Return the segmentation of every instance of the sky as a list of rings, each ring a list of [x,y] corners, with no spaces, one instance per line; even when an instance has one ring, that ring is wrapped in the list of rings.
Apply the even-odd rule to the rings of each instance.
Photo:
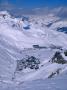
[[[4,4],[8,3],[6,4],[11,4],[15,6],[15,7],[22,8],[27,8],[25,9],[29,8],[29,9],[33,8],[37,8],[50,7],[48,8],[52,7],[56,7],[67,6],[67,0],[0,0],[0,5],[4,3]]]

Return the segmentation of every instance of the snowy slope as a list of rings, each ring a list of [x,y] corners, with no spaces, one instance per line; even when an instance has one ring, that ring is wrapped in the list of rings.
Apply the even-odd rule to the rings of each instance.
[[[29,20],[21,20],[21,18],[15,18],[10,15],[9,14],[9,13],[5,11],[1,11],[3,12],[0,12],[0,83],[5,83],[10,84],[8,83],[15,84],[22,84],[23,82],[37,80],[43,79],[43,80],[47,78],[53,73],[55,73],[54,77],[55,76],[59,75],[57,73],[58,68],[60,71],[60,75],[65,72],[67,71],[67,64],[61,64],[53,63],[49,62],[52,58],[56,51],[60,51],[63,54],[63,51],[59,49],[55,48],[52,47],[54,46],[61,47],[61,49],[67,49],[67,36],[66,34],[62,32],[58,32],[56,29],[60,27],[67,27],[67,21],[60,20],[60,18],[55,16],[51,14],[46,16],[29,16]],[[22,71],[16,72],[17,62],[17,60],[21,60],[24,56],[24,59],[27,55],[29,56],[33,56],[39,59],[40,61],[39,68],[38,70],[34,70],[29,68],[23,69]],[[45,48],[40,49],[36,48],[33,48],[33,45],[38,45]],[[67,60],[67,56],[66,58],[64,55],[62,55],[65,59],[66,60]],[[47,90],[49,90],[48,88]],[[4,15],[6,16],[3,16]]]

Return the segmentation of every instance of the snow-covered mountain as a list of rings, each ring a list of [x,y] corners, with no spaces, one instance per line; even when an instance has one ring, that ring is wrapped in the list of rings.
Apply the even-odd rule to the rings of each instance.
[[[56,76],[56,77],[60,75],[61,76],[62,74],[67,72],[67,50],[66,52],[67,46],[67,33],[66,35],[67,29],[67,22],[66,20],[62,20],[61,18],[56,16],[52,14],[50,14],[46,16],[42,15],[44,16],[33,15],[29,16],[24,16],[20,18],[16,18],[12,16],[6,11],[1,11],[0,14],[0,84],[3,85],[3,83],[13,85],[13,84],[16,85],[23,84],[23,82],[37,80],[41,80],[49,79]],[[6,90],[1,87],[0,86],[1,90]],[[49,90],[48,88],[47,90]]]

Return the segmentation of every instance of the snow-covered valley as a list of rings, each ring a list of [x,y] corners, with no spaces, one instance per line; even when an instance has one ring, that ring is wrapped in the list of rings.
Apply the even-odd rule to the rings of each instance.
[[[16,18],[12,16],[6,11],[1,11],[0,14],[0,90],[38,90],[67,90],[67,86],[65,85],[67,81],[67,76],[66,78],[67,72],[67,33],[66,35],[67,29],[67,22],[66,20],[62,20],[61,18],[56,16],[52,14],[47,15],[47,16],[30,15],[21,17],[22,18]]]

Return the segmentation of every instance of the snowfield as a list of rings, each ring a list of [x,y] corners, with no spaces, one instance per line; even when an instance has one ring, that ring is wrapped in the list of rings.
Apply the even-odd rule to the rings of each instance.
[[[52,14],[50,14],[46,16],[40,16],[34,15],[28,16],[24,16],[21,18],[15,18],[10,15],[7,11],[1,11],[0,14],[0,90],[67,90],[67,84],[66,86],[67,80],[67,76],[66,78],[67,72],[67,34],[63,32],[66,32],[64,31],[58,31],[57,29],[61,28],[64,30],[66,30],[67,26],[67,21],[65,20],[60,19],[60,17],[58,17]],[[64,28],[66,29],[63,29]]]

